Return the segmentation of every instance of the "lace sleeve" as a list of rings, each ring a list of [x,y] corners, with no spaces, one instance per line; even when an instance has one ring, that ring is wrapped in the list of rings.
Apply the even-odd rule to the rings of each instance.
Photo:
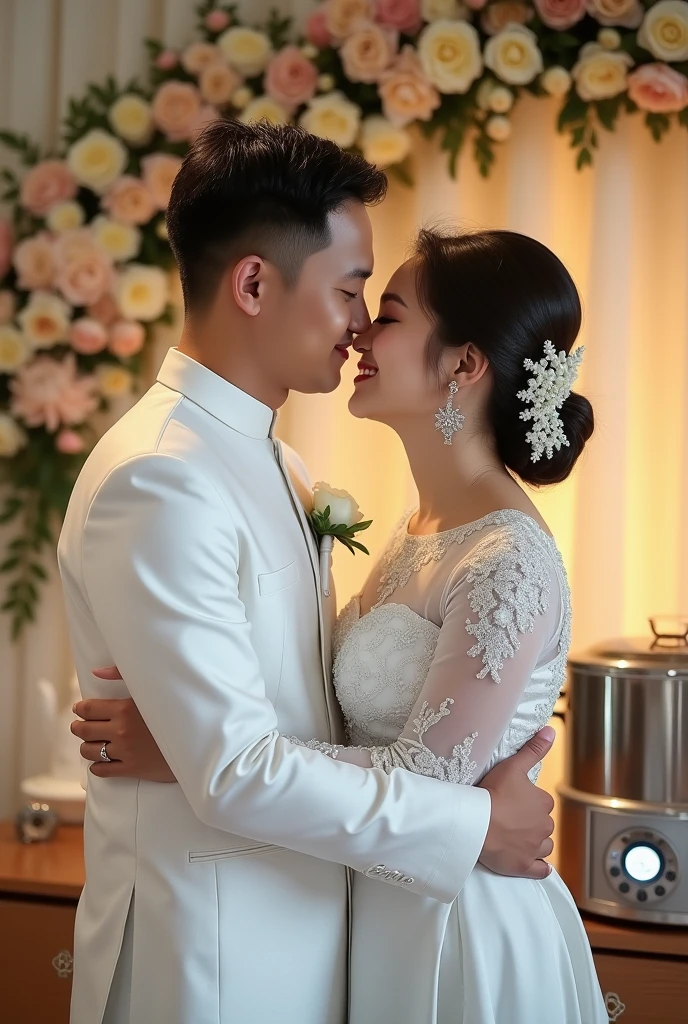
[[[459,784],[471,784],[478,780],[508,726],[536,667],[545,660],[543,655],[555,652],[561,606],[556,573],[549,554],[529,536],[506,527],[490,532],[455,569],[447,583],[442,604],[442,623],[434,656],[416,704],[398,740],[387,746],[345,747],[311,741],[307,744],[333,757],[368,767],[379,767],[389,772],[396,767]]]

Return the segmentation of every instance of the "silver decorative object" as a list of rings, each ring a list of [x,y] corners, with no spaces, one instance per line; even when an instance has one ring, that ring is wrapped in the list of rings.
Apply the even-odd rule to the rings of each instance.
[[[26,844],[46,841],[50,839],[58,823],[57,815],[51,810],[48,804],[34,801],[19,812],[15,820],[16,830],[19,840]]]
[[[464,424],[465,418],[460,412],[458,406],[455,410],[453,406],[453,398],[458,392],[458,386],[455,380],[452,380],[449,385],[449,394],[446,405],[438,410],[435,416],[435,426],[443,435],[445,445],[452,445],[452,435],[462,429]]]

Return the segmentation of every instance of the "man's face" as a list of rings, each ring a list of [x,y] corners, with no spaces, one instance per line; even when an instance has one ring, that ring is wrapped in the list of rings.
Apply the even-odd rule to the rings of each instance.
[[[363,295],[364,284],[373,269],[372,229],[365,205],[352,201],[328,218],[331,242],[327,248],[306,258],[295,286],[287,289],[276,267],[268,267],[259,315],[260,327],[255,339],[260,348],[263,368],[277,386],[304,393],[324,393],[333,391],[340,382],[342,368],[348,357],[354,335],[367,330],[370,322]]]

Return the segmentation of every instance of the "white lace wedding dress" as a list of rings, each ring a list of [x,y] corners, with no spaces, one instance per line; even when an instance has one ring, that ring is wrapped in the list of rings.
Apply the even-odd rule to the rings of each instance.
[[[363,617],[357,596],[341,611],[334,637],[334,683],[349,728],[350,748],[311,741],[306,745],[338,758],[389,772],[398,767],[467,786],[476,782],[497,762],[517,751],[550,717],[564,677],[570,634],[570,600],[564,567],[554,541],[527,515],[506,509],[464,527],[431,536],[409,536],[405,516],[373,573],[378,600]],[[543,882],[496,876],[477,865],[457,900],[449,906],[358,874],[354,876],[350,1024],[606,1024],[607,1018],[585,932],[570,894],[556,872]]]

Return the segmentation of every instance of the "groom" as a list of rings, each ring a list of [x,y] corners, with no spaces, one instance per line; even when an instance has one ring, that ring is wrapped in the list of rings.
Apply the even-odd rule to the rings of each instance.
[[[307,486],[288,470],[289,454],[273,437],[275,413],[292,389],[310,393],[334,390],[354,335],[369,326],[362,285],[372,270],[371,228],[365,206],[383,198],[386,178],[360,158],[293,128],[218,121],[194,144],[174,184],[167,225],[181,276],[187,314],[179,348],[169,351],[153,388],[96,445],[74,488],[59,545],[59,558],[85,722],[74,726],[94,761],[101,749],[112,758],[89,777],[85,825],[87,881],[77,914],[72,1024],[342,1024],[346,1017],[347,865],[386,883],[450,903],[479,859],[493,870],[542,877],[548,869],[538,858],[549,852],[551,798],[531,785],[524,774],[548,749],[545,736],[488,775],[480,788],[457,786],[400,770],[389,775],[339,762],[285,740],[280,733],[341,741],[338,711],[329,681],[329,614],[318,585],[318,554],[300,499]],[[137,709],[178,784],[161,786],[159,765],[127,778],[122,709]],[[95,680],[91,667],[117,663],[124,681]]]

